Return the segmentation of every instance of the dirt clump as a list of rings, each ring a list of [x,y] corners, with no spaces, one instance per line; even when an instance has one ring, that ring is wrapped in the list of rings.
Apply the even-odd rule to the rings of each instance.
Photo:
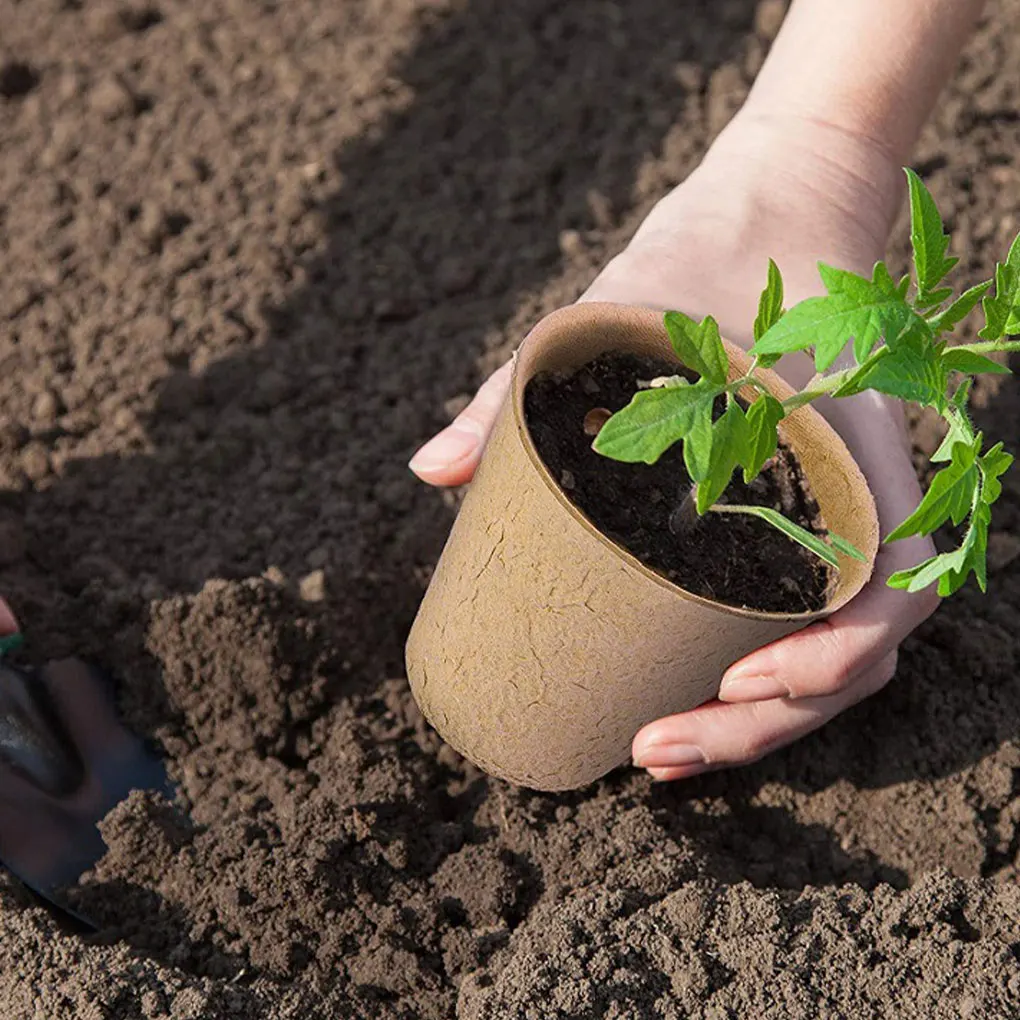
[[[996,509],[998,564],[990,597],[967,588],[905,643],[896,681],[833,725],[752,767],[663,788],[626,769],[580,793],[535,795],[486,778],[442,744],[417,713],[402,674],[402,642],[450,523],[454,502],[416,483],[404,466],[416,446],[540,315],[575,298],[661,195],[687,175],[748,87],[782,12],[772,0],[604,3],[587,0],[354,0],[345,3],[157,0],[0,0],[0,589],[26,623],[29,657],[92,656],[115,674],[126,719],[164,749],[180,803],[136,795],[103,822],[110,851],[72,893],[103,927],[93,938],[66,932],[15,881],[0,877],[0,1014],[13,1020],[293,1020],[309,1016],[436,1020],[499,1017],[1008,1017],[1020,1014],[1018,615],[1020,486],[1011,479]],[[949,219],[966,278],[986,278],[1018,227],[1020,2],[991,6],[915,157]],[[980,425],[992,436],[1020,436],[1020,399],[1009,383],[978,392]]]

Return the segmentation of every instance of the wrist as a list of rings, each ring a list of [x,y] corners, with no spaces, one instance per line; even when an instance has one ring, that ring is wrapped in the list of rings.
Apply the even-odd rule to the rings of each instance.
[[[757,179],[755,201],[774,207],[776,215],[786,218],[791,231],[802,231],[830,250],[818,256],[844,268],[865,272],[882,255],[905,194],[904,173],[894,150],[864,133],[814,117],[764,112],[748,103],[711,145],[699,170],[707,175],[718,174],[723,166],[746,164]]]

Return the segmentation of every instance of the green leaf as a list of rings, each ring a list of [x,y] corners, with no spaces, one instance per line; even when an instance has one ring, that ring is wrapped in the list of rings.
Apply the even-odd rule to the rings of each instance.
[[[964,584],[969,574],[973,572],[982,592],[987,591],[987,544],[991,513],[988,505],[982,502],[975,509],[968,532],[963,545],[964,555],[963,563],[959,568],[953,567],[948,574],[940,578],[938,590],[940,595],[945,596],[952,594]]]
[[[953,593],[961,587],[970,570],[969,564],[978,539],[976,528],[970,528],[964,543],[954,551],[937,555],[912,568],[894,573],[886,582],[889,587],[915,593],[921,591],[937,581],[939,594],[945,596]]]
[[[930,460],[934,463],[949,462],[952,458],[952,449],[958,443],[973,444],[975,437],[973,429],[965,415],[959,414],[949,414],[948,419],[949,427],[946,435],[939,447],[931,456]]]
[[[963,321],[977,305],[992,286],[992,281],[986,281],[969,288],[944,310],[930,319],[929,323],[935,335],[953,331],[956,325]]]
[[[847,540],[829,530],[828,535],[829,540],[832,545],[838,552],[862,562],[867,562],[867,558],[863,552]]]
[[[897,527],[884,540],[891,543],[913,535],[930,535],[950,518],[957,526],[965,519],[975,503],[981,483],[981,475],[976,460],[980,445],[980,438],[976,437],[972,443],[956,442],[951,447],[951,463],[936,474],[917,508]]]
[[[986,323],[978,335],[984,339],[995,341],[1000,339],[1006,335],[1020,332],[1020,234],[1011,245],[1006,262],[997,264],[995,274],[995,296],[985,294],[983,301],[983,307]]]
[[[770,257],[768,265],[768,273],[766,286],[760,296],[758,307],[758,313],[753,325],[753,336],[756,343],[784,314],[783,308],[784,288],[781,273],[776,263]]]
[[[991,515],[991,506],[1001,495],[1000,477],[1013,461],[1012,456],[1003,450],[1002,444],[998,443],[974,462],[982,479],[975,490],[968,527],[961,545],[955,550],[935,556],[912,568],[892,575],[887,582],[890,587],[916,592],[937,581],[939,595],[950,595],[962,587],[970,573],[974,573],[982,592],[987,588],[987,544]],[[952,448],[954,455],[962,449],[972,450],[980,446],[980,435],[971,448],[957,442]]]
[[[911,214],[911,238],[917,285],[916,304],[920,307],[929,307],[940,304],[953,293],[949,288],[935,289],[959,260],[954,257],[947,257],[949,237],[945,234],[941,217],[933,198],[919,176],[911,168],[904,168],[908,179]]]
[[[990,506],[1001,496],[1002,486],[999,478],[1013,463],[1014,457],[1004,450],[1000,441],[978,460],[978,465],[983,478],[981,497],[983,502]]]
[[[653,463],[674,443],[684,438],[707,417],[710,427],[712,402],[723,390],[704,378],[693,385],[682,379],[683,385],[662,387],[638,392],[627,406],[608,419],[594,440],[593,447],[598,453],[619,461]]]
[[[923,321],[905,301],[882,263],[876,264],[872,280],[820,263],[819,270],[829,296],[806,299],[787,311],[750,350],[756,356],[782,354],[814,346],[816,371],[824,372],[836,359],[849,341],[853,338],[858,361],[863,361],[883,336],[888,342],[904,333],[908,326],[916,326],[915,320]]]
[[[699,514],[704,514],[717,500],[729,485],[736,466],[746,461],[749,455],[749,430],[744,411],[735,400],[731,400],[725,411],[713,425],[707,471],[704,478],[698,479],[696,509]]]
[[[690,430],[684,438],[683,455],[688,474],[695,483],[700,483],[707,477],[711,467],[711,458],[713,434],[712,425],[712,403],[699,406],[694,416]]]
[[[890,349],[887,355],[876,359],[868,370],[853,376],[841,390],[853,380],[855,388],[852,392],[859,392],[865,389],[871,389],[905,400],[915,401],[923,406],[933,406],[941,411],[945,405],[948,374],[937,349],[930,347],[923,350],[912,345]]]
[[[886,338],[888,346],[894,349],[910,348],[919,353],[926,353],[937,347],[938,351],[942,350],[944,343],[936,344],[931,327],[923,317],[916,315],[912,315],[899,333],[891,334]]]
[[[782,403],[768,393],[760,395],[750,406],[746,415],[748,430],[748,443],[747,458],[742,462],[744,467],[743,477],[746,484],[760,473],[764,464],[774,455],[778,444],[777,424],[786,416]]]
[[[974,572],[982,592],[986,590],[986,572],[987,540],[991,514],[989,506],[979,500],[973,511],[967,531],[960,546],[955,550],[937,555],[910,569],[895,573],[886,581],[889,587],[915,592],[921,591],[937,581],[939,595],[944,597],[952,594],[962,587],[970,573]]]
[[[726,385],[729,365],[716,320],[709,315],[699,323],[679,311],[665,312],[664,322],[672,345],[678,357],[684,364],[715,384]]]
[[[882,346],[872,354],[860,365],[832,392],[832,396],[836,398],[854,395],[868,388],[865,380],[879,361],[889,356],[892,352],[888,346]]]
[[[966,410],[969,397],[972,386],[973,380],[969,378],[963,379],[950,400],[951,405],[961,415],[966,417]]]
[[[969,375],[973,375],[985,373],[998,374],[1011,374],[1008,366],[977,353],[963,349],[949,348],[942,353],[942,366],[949,371],[957,371]]]
[[[825,562],[834,567],[838,567],[838,559],[832,547],[819,537],[794,523],[772,508],[753,505],[727,505],[712,507],[713,512],[740,513],[757,517],[765,521],[799,544],[808,549]]]

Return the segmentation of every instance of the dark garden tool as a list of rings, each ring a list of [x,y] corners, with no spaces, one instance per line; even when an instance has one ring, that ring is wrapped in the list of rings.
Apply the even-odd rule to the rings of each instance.
[[[96,826],[110,810],[134,789],[155,789],[174,796],[161,761],[140,739],[128,731],[117,719],[111,682],[100,670],[77,659],[54,661],[37,670],[17,668],[0,658],[0,860],[16,877],[65,914],[89,924],[61,901],[60,890],[73,883],[104,854],[106,847]]]

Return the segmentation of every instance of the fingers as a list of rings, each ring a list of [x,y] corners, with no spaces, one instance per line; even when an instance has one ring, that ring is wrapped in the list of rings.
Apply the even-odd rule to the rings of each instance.
[[[646,768],[658,782],[686,778],[713,769],[750,763],[826,723],[837,714],[883,687],[895,674],[898,643],[936,608],[939,600],[932,591],[910,595],[886,587],[887,575],[927,552],[926,548],[903,545],[885,550],[876,567],[876,577],[854,601],[831,617],[759,650],[732,666],[724,677],[718,699],[689,712],[651,722],[635,738],[633,749],[634,764]]]
[[[894,650],[860,674],[842,690],[832,695],[799,699],[781,698],[737,704],[712,701],[689,712],[660,719],[643,728],[635,738],[632,750],[634,764],[647,769],[658,782],[686,778],[711,770],[748,764],[820,727],[847,708],[885,686],[895,673],[896,655]]]
[[[454,486],[466,483],[472,478],[489,435],[509,389],[512,367],[509,361],[483,384],[472,401],[450,425],[419,449],[409,463],[410,469],[426,483],[441,486]]]
[[[939,600],[931,591],[910,595],[873,583],[852,603],[832,617],[756,651],[731,667],[724,676],[719,694],[720,701],[738,703],[785,697],[797,699],[837,694],[853,683],[858,676],[888,657],[902,639],[933,611]]]
[[[723,678],[719,694],[720,701],[736,703],[783,697],[802,698],[836,694],[850,685],[856,677],[884,659],[897,647],[901,640],[933,612],[940,601],[934,589],[912,594],[889,588],[885,582],[892,572],[921,561],[932,553],[931,541],[924,539],[884,546],[876,565],[876,574],[862,592],[848,605],[830,617],[756,651],[730,667]]]

